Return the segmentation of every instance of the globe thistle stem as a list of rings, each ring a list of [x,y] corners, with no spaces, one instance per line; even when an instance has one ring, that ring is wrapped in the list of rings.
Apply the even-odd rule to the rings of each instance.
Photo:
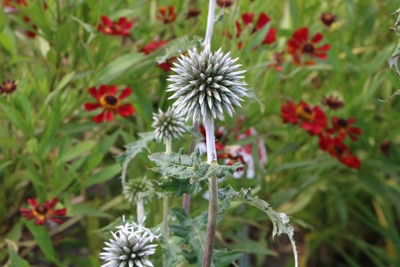
[[[205,245],[204,254],[202,262],[202,267],[210,267],[212,262],[213,253],[215,238],[216,226],[218,211],[218,199],[217,197],[218,185],[216,177],[210,177],[209,180],[209,200],[208,217],[206,237]],[[211,117],[204,117],[203,122],[206,134],[207,158],[207,163],[213,165],[217,165],[216,149],[215,145],[214,126],[214,119]]]
[[[204,43],[205,48],[208,49],[211,47],[211,38],[212,38],[214,22],[215,18],[215,14],[216,0],[210,0],[209,3],[208,15],[207,20],[207,25]]]
[[[138,222],[143,222],[145,217],[144,207],[144,203],[143,198],[139,197],[137,200],[136,204],[137,210],[137,218]]]
[[[168,220],[168,207],[169,205],[168,200],[168,196],[165,194],[164,193],[163,200],[163,234],[164,240],[167,245],[169,237]],[[166,150],[166,154],[170,154],[172,151],[172,143],[171,139],[166,139],[165,142]]]

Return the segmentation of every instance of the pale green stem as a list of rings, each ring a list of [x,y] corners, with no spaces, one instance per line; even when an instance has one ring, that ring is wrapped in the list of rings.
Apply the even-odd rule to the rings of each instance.
[[[168,221],[168,196],[165,194],[164,193],[163,200],[163,235],[165,243],[168,243],[169,236]],[[170,139],[166,139],[165,142],[166,150],[166,154],[170,154],[172,151],[172,143]]]
[[[143,223],[144,221],[145,214],[144,209],[144,203],[142,198],[140,196],[137,200],[136,204],[137,210],[137,219],[138,223]]]
[[[215,238],[217,217],[218,213],[218,199],[217,195],[218,187],[218,182],[216,177],[209,177],[209,200],[208,217],[206,237],[204,252],[202,263],[202,267],[210,267],[212,262],[213,253]],[[214,126],[214,122],[213,118],[209,118],[205,117],[203,122],[206,134],[207,158],[207,163],[213,165],[217,165],[216,149],[215,145]]]

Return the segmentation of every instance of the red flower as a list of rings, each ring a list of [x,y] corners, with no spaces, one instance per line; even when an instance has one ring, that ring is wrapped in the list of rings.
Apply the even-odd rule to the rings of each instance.
[[[17,89],[17,85],[15,81],[13,80],[5,80],[0,86],[0,93],[5,94],[9,94],[13,92]]]
[[[127,36],[130,35],[130,30],[133,26],[133,22],[132,21],[128,21],[126,17],[122,17],[117,21],[111,21],[109,17],[107,16],[101,16],[101,18],[102,24],[98,24],[98,31],[99,31],[104,34],[109,35]]]
[[[233,0],[217,0],[216,2],[218,6],[223,7],[231,7],[229,6],[233,5]]]
[[[66,215],[66,208],[54,210],[54,208],[58,201],[56,197],[52,201],[48,201],[43,204],[37,204],[36,198],[29,198],[27,201],[33,209],[20,208],[20,214],[28,220],[34,219],[34,223],[37,225],[44,225],[45,220],[47,219],[59,224],[63,223],[63,221],[60,217]]]
[[[332,128],[327,130],[327,133],[333,134],[334,133],[339,133],[339,138],[343,139],[346,137],[346,133],[353,141],[357,141],[357,135],[358,135],[362,134],[362,130],[360,128],[351,126],[351,125],[355,123],[356,119],[352,118],[348,119],[348,120],[335,117],[332,117]]]
[[[261,13],[260,13],[256,23],[253,28],[251,33],[257,32],[266,26],[271,20],[271,18],[263,12]],[[276,40],[276,35],[277,31],[276,29],[271,27],[264,38],[262,44],[271,44],[275,42]],[[247,25],[253,24],[254,18],[254,13],[245,13],[241,15],[244,26],[249,26]],[[241,24],[237,21],[236,20],[236,24],[237,32],[236,37],[239,38],[242,32],[242,28]],[[241,41],[238,45],[240,50],[242,48],[242,44]]]
[[[147,55],[162,47],[168,43],[168,40],[163,40],[165,41],[153,41],[149,43],[141,49],[141,52]],[[166,72],[170,71],[173,65],[173,63],[176,59],[176,57],[172,57],[170,58],[169,58],[164,62],[158,64],[158,66]]]
[[[200,15],[201,13],[202,12],[198,9],[194,7],[190,7],[186,15],[186,19],[194,18]]]
[[[98,101],[94,103],[85,103],[84,106],[87,111],[92,111],[98,108],[102,108],[103,110],[101,113],[93,117],[93,121],[97,123],[101,123],[105,121],[112,121],[116,113],[124,117],[132,115],[135,111],[134,107],[130,104],[121,105],[120,101],[128,97],[132,93],[132,89],[128,87],[124,89],[118,97],[116,96],[117,90],[117,86],[112,85],[110,86],[104,85],[100,85],[98,91],[94,86],[88,89],[90,94]]]
[[[294,63],[300,65],[304,64],[305,65],[312,65],[316,63],[312,58],[318,58],[324,60],[328,57],[326,53],[330,48],[329,43],[319,47],[315,46],[322,41],[323,37],[322,33],[316,33],[309,41],[309,31],[307,27],[303,27],[296,30],[287,44],[287,52],[292,55]],[[303,55],[307,57],[306,59],[302,59]]]
[[[287,104],[283,103],[281,107],[281,116],[284,123],[296,124],[300,122],[301,127],[305,130],[311,135],[319,134],[325,129],[327,125],[327,121],[325,113],[317,106],[311,108],[306,102],[302,101],[296,106],[293,101],[288,101]]]
[[[323,104],[334,110],[341,108],[344,104],[342,100],[341,102],[337,96],[336,97],[332,95],[328,97],[323,96],[322,103]]]
[[[330,12],[325,12],[327,13],[323,13],[320,17],[321,20],[323,24],[327,26],[328,27],[330,27],[336,20],[336,16]]]
[[[170,5],[169,7],[168,5],[168,11],[167,8],[165,6],[161,6],[158,8],[158,12],[159,12],[156,16],[157,18],[165,24],[169,24],[175,21],[177,16],[177,14],[175,11],[175,10],[174,6]]]
[[[326,151],[333,157],[335,157],[340,161],[349,167],[359,169],[361,164],[361,161],[349,151],[347,146],[344,144],[342,139],[338,137],[332,138],[329,137],[323,134],[319,135],[319,145],[322,150]]]

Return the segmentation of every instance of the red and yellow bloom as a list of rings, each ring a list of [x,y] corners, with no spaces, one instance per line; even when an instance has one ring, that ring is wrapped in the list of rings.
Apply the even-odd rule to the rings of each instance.
[[[149,43],[141,49],[141,52],[145,54],[146,55],[148,55],[158,49],[162,47],[168,43],[168,40],[162,40],[158,41],[153,41]],[[168,58],[165,62],[158,63],[157,65],[166,72],[170,71],[173,65],[173,63],[176,59],[176,57],[170,57],[172,58]]]
[[[111,19],[107,16],[101,16],[101,21],[102,23],[98,25],[98,31],[99,31],[104,34],[109,35],[127,36],[130,35],[130,30],[133,26],[133,22],[132,21],[128,21],[127,18],[123,17],[119,18],[119,20],[117,21],[111,21]]]
[[[34,219],[34,223],[37,225],[44,225],[46,220],[50,220],[54,222],[60,224],[64,222],[61,217],[65,215],[67,210],[64,208],[55,210],[54,208],[58,201],[57,197],[50,201],[47,201],[43,204],[38,204],[36,198],[29,198],[27,201],[32,208],[33,209],[20,208],[20,214],[28,220]]]
[[[281,105],[281,116],[284,123],[288,123],[295,124],[300,123],[301,127],[305,130],[311,135],[319,134],[326,128],[327,124],[326,114],[317,106],[312,107],[302,100],[299,104],[295,105],[293,101],[289,101]]]
[[[164,24],[169,24],[175,21],[177,16],[177,14],[175,11],[175,7],[171,5],[167,7],[164,6],[160,6],[158,9],[158,14],[155,16]]]
[[[100,85],[98,89],[92,87],[88,89],[91,96],[95,98],[98,101],[94,103],[85,103],[84,106],[87,111],[92,111],[99,108],[104,109],[101,113],[93,117],[93,121],[97,123],[101,123],[105,121],[112,121],[114,117],[114,114],[119,114],[120,116],[127,117],[134,114],[135,110],[132,104],[127,104],[121,105],[121,100],[122,100],[130,96],[133,91],[128,87],[122,90],[121,94],[118,96],[116,96],[117,92],[117,86],[113,85]]]
[[[317,47],[317,44],[323,40],[323,34],[319,33],[314,34],[310,41],[309,38],[309,30],[307,27],[303,27],[296,30],[287,44],[287,52],[292,56],[294,64],[303,65],[312,65],[316,63],[315,58],[325,60],[327,57],[327,52],[330,48],[330,44],[325,44],[321,46]]]

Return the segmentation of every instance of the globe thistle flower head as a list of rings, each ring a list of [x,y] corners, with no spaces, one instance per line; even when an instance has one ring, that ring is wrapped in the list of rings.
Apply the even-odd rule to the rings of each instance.
[[[147,257],[154,254],[157,244],[150,244],[161,236],[155,234],[150,230],[142,225],[134,222],[129,223],[125,223],[116,227],[118,231],[111,232],[113,237],[107,242],[105,242],[104,252],[100,253],[100,258],[106,262],[100,267],[150,267],[154,266],[150,260]]]
[[[176,112],[186,117],[186,120],[190,118],[197,119],[201,117],[212,119],[218,118],[224,121],[224,114],[225,110],[231,117],[234,112],[234,106],[241,106],[242,97],[247,96],[246,83],[242,81],[244,77],[245,70],[239,70],[240,64],[236,64],[237,59],[231,59],[230,53],[224,54],[220,49],[215,52],[211,52],[208,47],[200,53],[195,49],[189,51],[187,56],[181,56],[172,69],[176,74],[170,76],[168,79],[171,83],[167,89],[174,94],[168,99],[176,99],[173,105],[176,108]]]
[[[125,198],[126,199],[131,203],[137,203],[138,199],[140,198],[146,201],[151,199],[155,193],[153,183],[146,177],[139,177],[141,178],[133,179],[129,180],[123,187],[123,194]]]
[[[152,127],[155,128],[155,137],[158,142],[164,142],[169,139],[170,141],[174,138],[180,138],[186,130],[184,123],[184,118],[173,109],[174,108],[169,107],[166,112],[161,111],[160,109],[158,113],[153,113],[153,122]]]

